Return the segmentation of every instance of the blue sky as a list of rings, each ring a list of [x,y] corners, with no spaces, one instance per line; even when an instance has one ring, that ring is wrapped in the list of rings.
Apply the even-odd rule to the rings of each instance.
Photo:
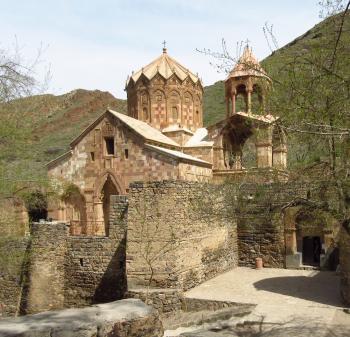
[[[161,53],[162,41],[166,40],[169,54],[194,72],[198,72],[206,86],[224,78],[224,74],[218,74],[209,63],[209,58],[195,51],[195,49],[209,48],[220,52],[222,38],[225,38],[230,49],[235,55],[237,42],[249,39],[256,55],[260,60],[270,54],[262,29],[265,22],[273,25],[280,47],[303,33],[320,21],[317,0],[264,0],[252,0],[248,1],[234,0],[97,0],[55,0],[18,0],[14,1],[0,0],[0,29],[1,33],[0,48],[8,50],[17,38],[21,53],[27,59],[33,58],[40,45],[44,46],[43,60],[38,67],[38,77],[50,64],[52,77],[48,91],[57,95],[78,88],[107,90],[117,97],[125,98],[124,86],[127,76],[150,62]]]

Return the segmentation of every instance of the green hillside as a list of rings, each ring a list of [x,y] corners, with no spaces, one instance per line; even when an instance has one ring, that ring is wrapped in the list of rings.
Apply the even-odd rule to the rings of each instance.
[[[66,94],[58,96],[50,95],[39,95],[15,100],[8,104],[0,105],[0,112],[2,120],[0,124],[0,177],[0,193],[10,194],[22,188],[22,182],[29,182],[35,185],[45,180],[47,174],[45,164],[68,150],[70,142],[77,136],[94,120],[109,107],[121,112],[126,112],[126,101],[117,99],[109,93],[97,90],[93,91],[78,89]]]

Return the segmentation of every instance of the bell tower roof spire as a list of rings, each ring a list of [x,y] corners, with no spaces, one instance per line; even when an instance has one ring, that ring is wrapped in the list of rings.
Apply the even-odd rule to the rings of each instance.
[[[247,40],[242,54],[238,60],[236,64],[229,74],[228,78],[225,80],[229,80],[231,78],[248,76],[263,77],[269,79],[265,71],[261,66],[257,59],[254,55],[252,49],[249,45],[249,40]]]

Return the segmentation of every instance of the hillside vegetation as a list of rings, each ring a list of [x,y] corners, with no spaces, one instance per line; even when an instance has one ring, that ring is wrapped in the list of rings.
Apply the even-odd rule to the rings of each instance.
[[[69,150],[69,144],[78,135],[92,122],[109,107],[122,112],[126,111],[126,100],[119,100],[109,93],[97,90],[93,91],[79,89],[60,96],[48,95],[39,95],[18,99],[0,106],[0,113],[2,117],[0,144],[0,194],[13,195],[22,190],[24,186],[35,186],[44,184],[47,175],[45,164],[60,155]]]

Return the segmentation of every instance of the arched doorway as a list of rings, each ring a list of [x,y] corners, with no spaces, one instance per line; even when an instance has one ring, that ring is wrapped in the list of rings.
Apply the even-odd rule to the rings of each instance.
[[[86,201],[84,195],[80,191],[78,187],[72,184],[73,185],[68,186],[62,198],[65,204],[64,215],[64,219],[70,221],[70,234],[75,235],[86,234],[87,228],[87,222]]]
[[[48,206],[47,202],[47,198],[41,191],[37,190],[34,191],[29,193],[24,196],[24,201],[26,208],[28,212],[29,220],[31,222],[37,222],[43,219],[44,220],[48,219],[47,218],[48,212],[47,210]]]
[[[111,205],[111,196],[119,194],[117,188],[113,182],[110,175],[109,175],[106,180],[103,186],[101,193],[101,199],[103,207],[103,219],[104,223],[105,235],[108,236],[109,234],[109,224]]]
[[[253,166],[250,156],[252,153],[253,159],[255,162],[255,147],[254,143],[248,142],[245,148],[247,153],[243,154],[243,150],[244,146],[249,138],[253,135],[253,126],[251,120],[250,120],[238,115],[235,115],[230,117],[228,121],[221,131],[223,144],[223,153],[224,165],[225,169],[230,170],[241,170],[245,167],[242,163],[243,158],[249,166]],[[254,146],[252,150],[250,145]]]
[[[321,209],[306,205],[289,207],[284,210],[285,234],[286,256],[286,268],[301,268],[305,266],[320,267],[324,269],[335,270],[339,262],[339,252],[335,239],[339,230],[339,222],[329,213]]]

